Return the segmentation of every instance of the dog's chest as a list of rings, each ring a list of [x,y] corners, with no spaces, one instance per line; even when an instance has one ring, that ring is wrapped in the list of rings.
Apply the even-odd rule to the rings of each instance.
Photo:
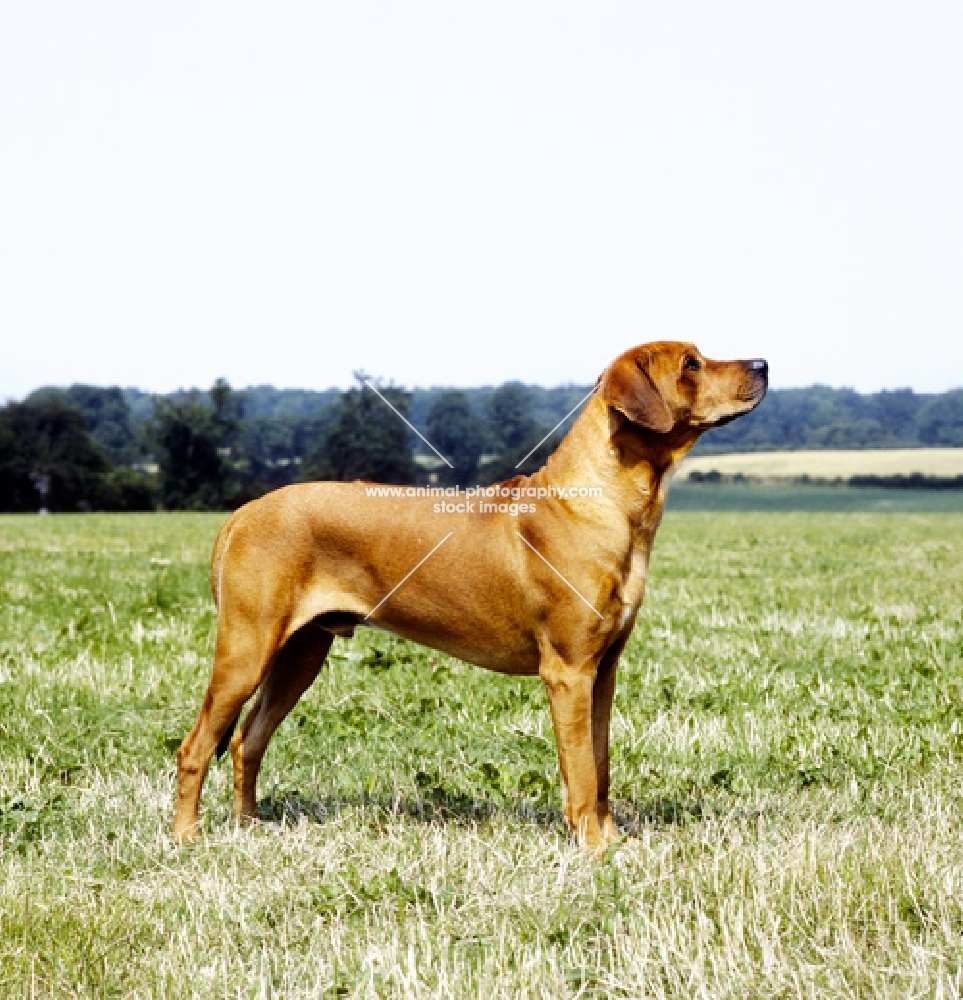
[[[640,544],[633,547],[628,568],[623,580],[622,589],[622,611],[620,623],[620,629],[624,627],[636,613],[643,599],[647,574],[648,554],[646,546]]]

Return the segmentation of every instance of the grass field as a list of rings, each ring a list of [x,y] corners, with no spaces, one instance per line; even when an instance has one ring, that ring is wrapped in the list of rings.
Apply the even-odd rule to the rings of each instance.
[[[628,839],[603,863],[582,856],[561,828],[553,738],[539,681],[493,675],[372,632],[336,642],[334,660],[274,738],[262,770],[260,826],[237,830],[230,818],[230,765],[213,766],[203,801],[206,833],[197,847],[177,851],[169,841],[175,748],[193,721],[207,677],[216,622],[207,590],[207,559],[219,517],[175,514],[0,519],[0,996],[29,998],[506,997],[960,997],[963,976],[963,515],[716,513],[669,512],[656,543],[649,593],[620,673],[613,730],[614,802]]]
[[[916,489],[812,484],[808,485],[751,483],[693,483],[682,481],[673,483],[668,496],[668,509],[675,511],[792,512],[963,513],[963,489]]]
[[[846,479],[856,475],[892,476],[916,473],[931,477],[952,478],[963,475],[963,448],[919,448],[913,449],[817,450],[759,452],[697,456],[685,459],[677,478],[683,480],[692,472],[709,472],[713,470],[729,476],[739,474],[752,477],[789,479],[806,475],[815,479]]]

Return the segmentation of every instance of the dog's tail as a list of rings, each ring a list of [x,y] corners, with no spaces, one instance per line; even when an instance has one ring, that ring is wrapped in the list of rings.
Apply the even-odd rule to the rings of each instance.
[[[236,510],[221,529],[216,539],[211,560],[210,583],[215,605],[219,610],[221,601],[221,579],[223,562],[238,514]],[[215,751],[218,761],[222,758],[228,749],[240,716],[240,711],[230,723],[218,743]]]
[[[232,721],[221,738],[217,745],[215,753],[218,760],[222,758],[229,748],[230,742],[237,725],[240,716],[240,712]]]
[[[231,536],[241,509],[232,514],[222,527],[218,533],[212,553],[210,575],[210,585],[216,608],[220,608],[222,567]]]

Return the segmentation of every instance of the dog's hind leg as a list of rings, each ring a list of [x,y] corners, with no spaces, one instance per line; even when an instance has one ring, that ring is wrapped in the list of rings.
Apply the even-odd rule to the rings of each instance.
[[[179,843],[196,839],[199,824],[198,807],[202,786],[214,751],[220,740],[237,718],[244,704],[256,690],[275,656],[277,641],[276,633],[267,634],[250,623],[227,628],[222,614],[211,679],[195,724],[178,751],[178,785],[173,834],[175,841]]]
[[[330,633],[310,626],[301,629],[290,638],[273,662],[261,684],[257,699],[231,741],[231,748],[234,773],[234,791],[235,815],[240,819],[257,819],[256,792],[257,774],[268,743],[276,729],[318,675],[335,636]]]

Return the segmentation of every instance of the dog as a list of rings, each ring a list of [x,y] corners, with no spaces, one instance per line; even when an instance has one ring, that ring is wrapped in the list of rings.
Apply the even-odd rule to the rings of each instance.
[[[210,581],[219,617],[212,675],[196,721],[178,751],[178,783],[173,835],[178,844],[197,838],[199,797],[212,754],[231,746],[237,819],[256,820],[256,780],[262,757],[273,732],[317,676],[336,635],[350,636],[359,624],[379,628],[497,672],[539,676],[545,684],[555,733],[565,820],[584,849],[601,854],[619,835],[609,807],[609,726],[618,659],[631,633],[643,598],[651,550],[673,470],[703,432],[753,410],[767,393],[768,365],[764,360],[712,362],[689,343],[655,342],[629,349],[609,364],[568,433],[542,469],[501,484],[500,494],[533,502],[456,507],[437,503],[437,496],[374,496],[370,483],[316,482],[284,487],[238,509],[220,530],[213,552]],[[243,705],[258,693],[240,728],[236,727]]]

